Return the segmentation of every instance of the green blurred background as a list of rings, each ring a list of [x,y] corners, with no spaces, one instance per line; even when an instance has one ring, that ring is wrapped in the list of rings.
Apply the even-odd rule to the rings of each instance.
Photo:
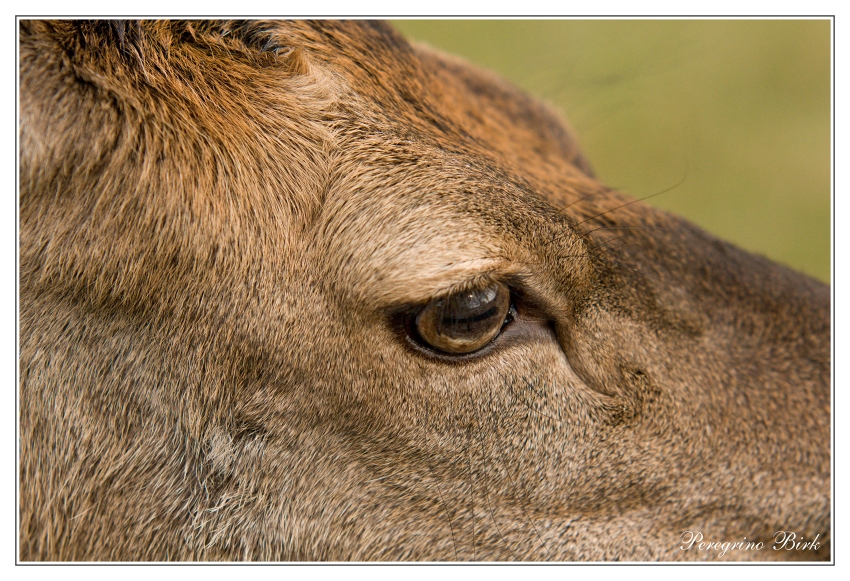
[[[830,279],[830,22],[826,20],[713,20],[431,21],[393,21],[403,34],[497,72],[522,88],[552,104],[567,117],[601,181],[639,198],[669,188],[685,177],[683,184],[646,202],[685,217],[722,238],[829,283]]]

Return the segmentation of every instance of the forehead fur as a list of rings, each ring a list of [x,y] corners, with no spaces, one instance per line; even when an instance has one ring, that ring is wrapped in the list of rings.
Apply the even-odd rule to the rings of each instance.
[[[22,223],[28,214],[53,216],[55,227],[39,231],[38,238],[22,236],[23,252],[36,251],[41,280],[59,280],[94,290],[96,296],[114,295],[140,299],[160,282],[148,280],[150,271],[181,279],[193,279],[194,269],[205,268],[228,284],[249,264],[263,259],[261,244],[270,241],[284,252],[321,209],[335,146],[333,122],[344,87],[329,70],[314,64],[299,47],[269,51],[256,48],[260,38],[272,39],[264,33],[236,35],[227,25],[215,31],[188,23],[156,22],[116,33],[109,26],[83,23],[34,21],[21,24],[21,159]],[[101,252],[74,252],[75,247],[103,248],[96,241],[117,230],[135,242]]]
[[[540,123],[546,112],[504,87],[475,103],[456,87],[456,64],[425,52],[419,55],[387,26],[372,23],[304,22],[185,22],[105,23],[24,21],[21,26],[22,82],[26,85],[22,106],[22,205],[32,213],[45,205],[63,216],[59,228],[40,235],[41,263],[65,272],[42,273],[42,279],[69,278],[107,294],[156,292],[143,273],[152,271],[188,278],[204,264],[228,282],[250,263],[303,261],[307,245],[319,246],[341,287],[358,299],[382,304],[424,299],[451,286],[495,270],[506,261],[534,260],[525,251],[502,241],[498,215],[511,215],[531,229],[540,216],[526,215],[534,191],[563,190],[586,178],[561,160],[548,168],[553,182],[528,183],[512,173],[530,162],[515,142],[532,140],[531,151],[560,160],[565,152],[577,159],[577,149],[565,133],[553,139],[538,128],[560,127],[556,122]],[[68,252],[83,238],[119,230],[137,236],[136,243],[105,254]],[[481,228],[480,201],[495,209],[489,228]],[[29,200],[30,192],[58,192],[58,198]],[[472,90],[493,78],[463,77]],[[154,245],[146,241],[149,230],[158,232]],[[273,258],[264,249],[277,248]]]

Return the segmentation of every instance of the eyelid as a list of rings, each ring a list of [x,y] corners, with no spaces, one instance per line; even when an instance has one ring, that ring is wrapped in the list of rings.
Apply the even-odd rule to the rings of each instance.
[[[382,311],[392,318],[417,312],[431,303],[465,291],[482,289],[491,284],[498,283],[507,286],[513,298],[516,292],[521,296],[527,295],[525,290],[526,284],[525,277],[515,272],[516,268],[508,270],[484,272],[457,282],[445,287],[435,290],[422,299],[405,301],[387,307]]]
[[[425,304],[464,292],[472,290],[481,290],[492,284],[497,283],[503,284],[509,288],[512,286],[496,273],[488,272],[467,279],[459,282],[435,292],[420,304]]]
[[[421,305],[467,289],[485,286],[491,282],[506,282],[528,268],[504,257],[500,258],[481,258],[445,263],[438,269],[432,267],[425,271],[409,265],[404,275],[393,275],[380,278],[378,283],[370,288],[369,292],[357,297],[358,306],[386,312],[396,312],[401,306]]]

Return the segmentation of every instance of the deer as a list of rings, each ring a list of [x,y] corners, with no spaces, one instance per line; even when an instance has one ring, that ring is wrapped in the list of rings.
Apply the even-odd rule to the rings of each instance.
[[[387,24],[367,21],[145,21],[19,20],[19,559],[23,561],[548,561],[830,560],[830,287],[742,249],[601,183],[561,115],[493,74],[433,49],[409,43]]]

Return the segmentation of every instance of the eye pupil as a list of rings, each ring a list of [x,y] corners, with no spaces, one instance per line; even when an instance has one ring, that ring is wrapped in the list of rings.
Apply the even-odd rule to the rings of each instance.
[[[497,336],[504,325],[511,320],[510,292],[504,284],[492,283],[486,287],[464,292],[434,301],[428,305],[416,316],[415,323],[416,331],[424,343],[439,351],[452,354],[464,354],[473,352],[485,346]]]

